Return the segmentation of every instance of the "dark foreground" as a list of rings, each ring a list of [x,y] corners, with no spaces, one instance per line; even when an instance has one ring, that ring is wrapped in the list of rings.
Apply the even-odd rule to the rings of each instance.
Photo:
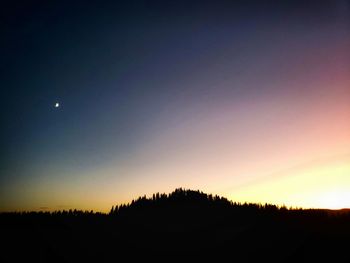
[[[216,196],[207,195],[197,191],[178,189],[169,195],[157,194],[150,199],[140,198],[129,205],[113,208],[109,214],[75,211],[67,211],[51,213],[8,213],[0,215],[1,250],[0,262],[147,262],[158,261],[199,262],[203,261],[218,262],[350,262],[350,211],[304,210],[289,210],[269,205],[237,204]]]

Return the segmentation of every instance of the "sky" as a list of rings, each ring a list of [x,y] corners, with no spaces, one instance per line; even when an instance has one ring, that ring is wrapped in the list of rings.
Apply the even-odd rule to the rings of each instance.
[[[180,186],[220,195],[239,202],[270,203],[295,207],[332,208],[350,208],[350,0],[328,1],[124,1],[83,1],[10,1],[3,6],[0,15],[1,51],[0,160],[0,211],[83,209],[108,212],[112,205],[128,202],[140,195],[171,191]]]

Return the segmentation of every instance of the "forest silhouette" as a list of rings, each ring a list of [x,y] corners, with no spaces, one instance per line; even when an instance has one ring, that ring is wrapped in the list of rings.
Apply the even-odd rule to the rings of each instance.
[[[350,258],[348,251],[350,241],[350,210],[300,209],[291,209],[268,204],[235,203],[217,195],[206,194],[200,191],[188,190],[179,188],[169,194],[154,193],[150,198],[143,196],[127,204],[113,206],[109,213],[76,210],[47,212],[13,212],[0,214],[0,229],[3,242],[0,262],[110,262],[151,261],[235,262],[349,262]]]

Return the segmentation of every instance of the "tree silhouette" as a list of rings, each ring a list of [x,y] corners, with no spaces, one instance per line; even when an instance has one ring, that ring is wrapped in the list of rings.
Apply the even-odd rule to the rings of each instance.
[[[227,258],[235,262],[253,262],[262,261],[277,262],[314,261],[348,262],[347,246],[350,235],[350,210],[337,211],[313,209],[290,209],[270,204],[257,204],[233,202],[217,195],[207,194],[200,191],[177,188],[171,194],[155,193],[149,198],[142,196],[133,200],[128,204],[113,205],[107,214],[90,211],[82,211],[74,209],[49,212],[0,213],[0,232],[4,241],[0,258],[2,262],[40,261],[45,262],[99,262],[132,261],[141,256],[143,260],[153,260],[160,255],[184,261],[191,259],[198,261],[226,262]]]

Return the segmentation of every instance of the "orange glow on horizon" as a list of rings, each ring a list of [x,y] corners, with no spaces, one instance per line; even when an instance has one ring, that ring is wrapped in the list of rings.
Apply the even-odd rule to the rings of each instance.
[[[350,163],[348,159],[343,161],[313,166],[299,170],[291,171],[269,179],[263,182],[259,182],[255,184],[253,182],[249,185],[232,191],[229,195],[231,199],[243,202],[251,202],[270,203],[280,205],[285,205],[289,207],[316,208],[341,209],[350,207]]]

